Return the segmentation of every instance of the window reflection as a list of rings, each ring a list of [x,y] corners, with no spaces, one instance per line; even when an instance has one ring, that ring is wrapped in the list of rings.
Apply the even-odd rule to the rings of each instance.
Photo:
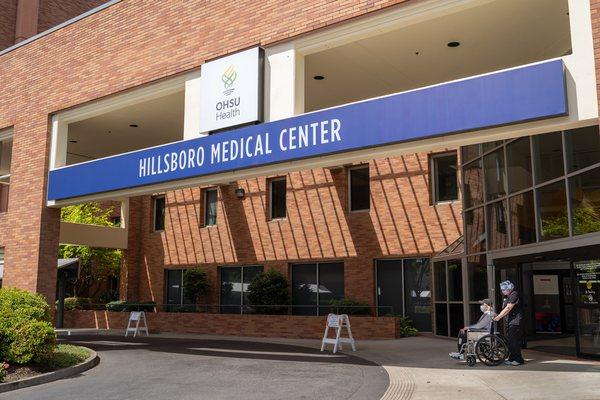
[[[468,208],[481,204],[483,201],[483,173],[480,159],[465,166],[463,180],[464,178],[465,202],[465,207]]]
[[[600,167],[573,177],[569,179],[569,189],[571,204],[571,213],[573,233],[575,235],[600,231]]]
[[[475,253],[485,251],[485,244],[486,236],[485,238],[484,212],[483,207],[481,207],[471,211],[465,212],[466,253]]]
[[[537,190],[537,197],[542,240],[548,240],[565,237],[569,235],[565,184],[562,180],[543,187]]]
[[[486,198],[487,201],[493,200],[505,195],[505,181],[506,175],[504,159],[504,149],[500,149],[484,156],[485,182]]]
[[[507,145],[508,180],[509,193],[513,193],[531,187],[533,182],[532,182],[530,141],[529,137],[525,137],[512,142]]]
[[[486,256],[482,254],[467,257],[467,267],[469,287],[469,301],[477,301],[488,297],[487,272]]]
[[[564,174],[563,156],[562,147],[562,132],[554,132],[546,134],[533,136],[534,155],[536,183],[539,184],[558,177]]]
[[[506,210],[506,199],[489,205],[487,214],[488,222],[487,226],[488,228],[488,241],[490,250],[498,249],[507,247],[509,243],[508,242],[507,217]]]
[[[529,191],[512,197],[510,199],[511,231],[513,247],[516,246],[536,242],[536,231],[535,214],[533,196],[533,191]]]
[[[565,138],[567,161],[568,172],[572,172],[592,165],[596,163],[600,162],[600,135],[598,126],[593,126],[570,130],[565,132]]]

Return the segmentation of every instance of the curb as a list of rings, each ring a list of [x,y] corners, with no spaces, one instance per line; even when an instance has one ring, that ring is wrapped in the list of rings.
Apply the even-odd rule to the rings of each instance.
[[[16,381],[4,383],[0,383],[0,393],[11,391],[32,386],[43,384],[77,375],[94,367],[100,362],[100,358],[96,352],[86,347],[86,349],[90,351],[91,355],[86,360],[79,364],[28,378]]]

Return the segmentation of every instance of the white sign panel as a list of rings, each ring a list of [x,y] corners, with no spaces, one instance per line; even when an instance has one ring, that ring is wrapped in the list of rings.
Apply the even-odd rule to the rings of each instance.
[[[203,65],[201,69],[200,88],[200,132],[206,132],[213,131],[229,127],[255,122],[261,120],[262,77],[263,72],[262,59],[262,49],[257,47],[209,62]]]
[[[559,295],[558,275],[534,275],[533,286],[534,284],[534,294],[539,295]]]

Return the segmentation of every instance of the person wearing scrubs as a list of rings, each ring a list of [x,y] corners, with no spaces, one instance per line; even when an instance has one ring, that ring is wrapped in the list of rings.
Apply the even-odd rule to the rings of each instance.
[[[514,288],[514,284],[507,280],[500,284],[501,291],[504,297],[503,300],[502,311],[493,320],[498,321],[506,317],[507,331],[507,339],[508,343],[509,357],[505,364],[515,366],[522,365],[524,360],[521,354],[521,347],[523,332],[523,316],[522,305],[519,298],[519,293]]]

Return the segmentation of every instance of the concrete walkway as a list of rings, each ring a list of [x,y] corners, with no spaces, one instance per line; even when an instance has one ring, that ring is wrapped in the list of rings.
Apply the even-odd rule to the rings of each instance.
[[[450,359],[447,354],[456,349],[455,341],[427,336],[384,341],[357,341],[357,352],[353,353],[345,348],[345,353],[352,354],[383,366],[389,375],[390,385],[381,399],[422,400],[508,399],[513,400],[526,399],[536,400],[541,399],[600,400],[600,362],[572,358],[534,351],[524,350],[525,365],[514,367],[510,366],[488,367],[480,363],[473,367],[469,367],[463,362]],[[253,341],[291,344],[315,348],[320,348],[320,340],[308,340],[245,338]]]

